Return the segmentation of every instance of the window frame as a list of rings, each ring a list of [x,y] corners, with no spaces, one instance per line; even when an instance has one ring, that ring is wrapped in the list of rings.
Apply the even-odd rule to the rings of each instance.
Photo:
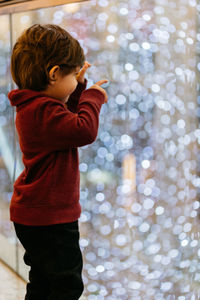
[[[90,0],[87,0],[42,0],[30,0],[26,1],[20,0],[12,0],[14,1],[4,2],[0,2],[0,15],[6,14],[10,14],[19,12],[23,12],[31,10],[49,7],[57,6],[67,4],[81,2],[85,2]]]

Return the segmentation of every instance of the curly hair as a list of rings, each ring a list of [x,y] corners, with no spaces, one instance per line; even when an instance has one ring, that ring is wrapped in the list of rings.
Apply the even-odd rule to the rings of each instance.
[[[56,65],[60,66],[61,73],[63,76],[69,74],[77,67],[82,67],[85,60],[84,53],[78,41],[71,36],[66,30],[56,25],[49,24],[45,25],[35,24],[23,32],[14,45],[11,58],[11,71],[12,77],[19,89],[29,89],[39,91],[45,90],[49,83],[49,72],[52,67]]]

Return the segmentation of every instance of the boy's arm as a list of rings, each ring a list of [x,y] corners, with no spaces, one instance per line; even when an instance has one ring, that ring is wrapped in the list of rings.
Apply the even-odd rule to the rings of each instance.
[[[80,97],[82,93],[86,88],[87,82],[86,78],[84,82],[85,83],[78,82],[78,84],[75,90],[70,96],[66,104],[66,107],[72,112],[76,113],[77,111],[77,109]]]
[[[92,143],[96,138],[98,131],[100,110],[102,105],[105,101],[105,94],[97,88],[90,88],[82,93],[79,102],[77,109],[77,113],[74,113],[65,108],[65,106],[59,101],[48,99],[44,99],[37,107],[37,113],[35,113],[35,118],[36,128],[39,128],[35,137],[35,147],[38,147],[38,151],[44,150],[53,151],[65,150],[70,147],[80,147]]]

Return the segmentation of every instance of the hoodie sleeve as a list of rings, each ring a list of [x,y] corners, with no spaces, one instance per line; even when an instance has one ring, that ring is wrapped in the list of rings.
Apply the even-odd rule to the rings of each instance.
[[[68,109],[72,112],[76,113],[77,111],[78,104],[81,94],[86,88],[87,84],[87,81],[86,78],[83,84],[79,82],[78,83],[78,84],[75,90],[70,96],[66,105]]]
[[[57,101],[45,101],[39,104],[39,106],[35,115],[36,119],[37,129],[36,140],[38,140],[38,145],[41,150],[53,150],[51,151],[59,150],[63,150],[69,147],[78,147],[86,145],[92,143],[96,138],[98,132],[99,120],[99,116],[101,107],[104,102],[104,95],[99,90],[95,89],[88,89],[82,93],[77,108],[77,114],[70,111]]]

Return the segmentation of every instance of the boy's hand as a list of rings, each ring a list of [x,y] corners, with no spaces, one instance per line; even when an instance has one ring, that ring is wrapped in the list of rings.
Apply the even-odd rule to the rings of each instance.
[[[91,68],[91,64],[86,61],[84,64],[84,65],[77,75],[76,77],[78,82],[83,83],[84,83],[85,77],[85,73],[90,66]]]
[[[98,89],[100,91],[104,94],[104,98],[105,98],[104,102],[105,104],[108,100],[108,96],[106,92],[101,86],[102,85],[108,82],[108,80],[104,79],[106,80],[101,80],[99,81],[89,88],[90,89]]]

